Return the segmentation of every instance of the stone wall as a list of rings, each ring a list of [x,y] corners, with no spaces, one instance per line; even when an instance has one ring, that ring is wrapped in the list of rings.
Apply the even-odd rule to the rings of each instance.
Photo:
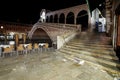
[[[71,33],[67,35],[65,35],[57,36],[57,49],[59,49],[64,46],[64,45],[72,39],[77,35],[77,32],[72,32],[74,33]]]

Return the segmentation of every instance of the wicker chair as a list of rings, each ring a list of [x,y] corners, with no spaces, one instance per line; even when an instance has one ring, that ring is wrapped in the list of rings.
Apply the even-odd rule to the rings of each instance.
[[[23,55],[26,51],[24,48],[23,44],[19,44],[19,46],[17,46],[17,54],[18,56],[20,52],[20,55],[22,53]]]
[[[6,54],[10,54],[11,57],[13,54],[14,52],[15,54],[15,52],[12,47],[5,47],[7,48],[3,48],[3,52],[2,53],[4,58]]]
[[[47,43],[45,43],[45,45],[43,47],[45,51],[48,51],[49,44]]]
[[[34,52],[37,52],[38,54],[39,50],[39,45],[36,43],[34,43],[33,48]]]
[[[27,49],[27,53],[32,53],[33,50],[31,42],[27,47],[26,51]]]

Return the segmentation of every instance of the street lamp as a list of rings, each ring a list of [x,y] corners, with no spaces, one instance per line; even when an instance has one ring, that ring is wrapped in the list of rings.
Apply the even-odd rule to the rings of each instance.
[[[0,29],[0,36],[1,44],[3,39],[4,39],[3,32],[3,26],[1,26]]]
[[[0,33],[3,34],[3,26],[1,26],[0,29]]]
[[[1,29],[3,29],[3,26],[1,26]]]
[[[7,36],[6,31],[3,31],[4,26],[3,28],[3,26],[0,27],[1,29],[2,36],[4,33],[5,43],[6,45],[7,42]]]

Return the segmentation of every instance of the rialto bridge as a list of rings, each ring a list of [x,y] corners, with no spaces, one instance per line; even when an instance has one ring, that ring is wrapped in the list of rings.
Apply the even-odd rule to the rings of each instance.
[[[28,36],[30,39],[34,39],[35,37],[37,38],[40,37],[38,38],[42,37],[41,38],[49,39],[47,38],[51,39],[52,42],[56,42],[57,36],[60,35],[71,32],[76,31],[90,31],[91,27],[89,26],[88,26],[91,22],[90,23],[91,19],[90,21],[91,18],[89,10],[87,4],[82,4],[84,5],[80,5],[72,7],[67,8],[54,11],[48,11],[44,9],[41,11],[40,15],[40,19],[34,24],[32,30],[31,28],[31,32],[30,30]],[[43,20],[41,20],[41,16],[44,11],[45,11],[45,14],[42,15],[45,15],[45,19]]]

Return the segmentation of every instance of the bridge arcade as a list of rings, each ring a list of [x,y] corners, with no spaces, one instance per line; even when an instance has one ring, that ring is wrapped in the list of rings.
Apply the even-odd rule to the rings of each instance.
[[[87,4],[82,4],[84,5],[80,5],[67,8],[54,11],[52,11],[46,12],[46,16],[45,14],[46,18],[46,21],[45,19],[46,23],[56,23],[71,24],[76,24],[74,25],[79,24],[83,25],[82,26],[82,30],[87,30],[88,28],[88,26],[91,22],[91,18],[89,10]],[[39,22],[41,20],[40,18]]]

